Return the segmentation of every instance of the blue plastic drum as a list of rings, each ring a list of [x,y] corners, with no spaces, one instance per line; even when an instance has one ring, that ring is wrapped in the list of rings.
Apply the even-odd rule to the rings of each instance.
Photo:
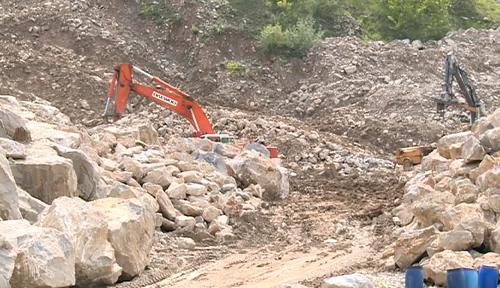
[[[424,288],[424,275],[421,266],[413,266],[408,268],[407,268],[405,276],[405,288]]]
[[[447,271],[447,288],[478,288],[478,273],[475,269],[467,268],[458,268],[456,269],[452,269]]]
[[[480,270],[479,271],[479,288],[497,288],[498,280],[498,270],[496,266],[481,266]]]

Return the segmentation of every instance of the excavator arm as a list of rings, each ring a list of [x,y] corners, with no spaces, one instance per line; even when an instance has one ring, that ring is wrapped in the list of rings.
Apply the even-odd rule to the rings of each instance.
[[[443,113],[447,107],[457,104],[457,99],[453,91],[453,79],[456,79],[459,86],[466,101],[466,105],[464,108],[470,112],[470,122],[472,124],[484,114],[484,111],[480,100],[471,84],[466,71],[461,68],[450,52],[446,57],[445,68],[445,83],[444,91],[438,101],[437,106],[438,112]]]
[[[114,75],[109,90],[104,115],[109,117],[109,107],[114,97],[115,106],[113,115],[115,119],[119,119],[125,113],[128,100],[130,93],[133,92],[138,95],[146,98],[164,107],[177,113],[189,121],[195,131],[194,136],[199,137],[206,134],[216,134],[207,116],[199,104],[194,99],[184,92],[160,79],[130,64],[121,64],[115,67]],[[134,80],[133,71],[142,74],[159,88],[157,88],[144,84]]]

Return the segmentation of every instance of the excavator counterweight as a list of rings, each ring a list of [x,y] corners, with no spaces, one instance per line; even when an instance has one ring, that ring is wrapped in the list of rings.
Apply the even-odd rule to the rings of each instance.
[[[130,93],[133,92],[154,102],[163,107],[175,112],[184,118],[190,123],[194,130],[193,137],[208,139],[213,141],[225,143],[234,143],[234,137],[229,135],[216,133],[210,121],[202,108],[197,101],[181,90],[131,64],[120,64],[115,67],[113,76],[108,93],[105,107],[104,116],[113,116],[114,120],[121,118],[125,113]],[[155,87],[141,83],[134,78],[133,72],[140,74],[153,83]],[[278,153],[276,147],[265,146],[271,158],[278,158]],[[114,111],[110,111],[110,106],[114,101]]]

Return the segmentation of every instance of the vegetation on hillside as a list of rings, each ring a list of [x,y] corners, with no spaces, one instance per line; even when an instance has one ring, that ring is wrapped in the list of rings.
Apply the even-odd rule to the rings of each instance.
[[[406,1],[394,0],[237,0],[226,0],[236,14],[230,19],[218,19],[213,21],[234,22],[231,27],[238,27],[241,31],[258,39],[263,50],[267,52],[292,56],[303,56],[316,43],[323,37],[337,36],[340,32],[338,26],[339,20],[349,17],[358,23],[361,29],[362,37],[369,39],[390,41],[396,39],[418,39],[423,41],[440,39],[450,31],[472,27],[479,28],[491,28],[500,24],[500,5],[494,0],[412,0]],[[158,22],[179,18],[168,6],[171,0],[141,0],[141,14]],[[224,33],[224,29],[218,29],[210,34],[215,35]],[[216,25],[213,27],[226,27],[226,25]]]
[[[251,1],[241,0],[229,0],[232,6],[253,25],[247,29],[253,33],[257,32],[262,46],[266,51],[296,55],[302,55],[322,36],[334,36],[339,33],[338,28],[335,24],[339,18],[349,16],[354,18],[362,28],[363,38],[389,41],[394,39],[431,40],[440,39],[450,31],[463,28],[490,28],[500,24],[500,5],[494,0],[417,0],[408,1],[394,0],[255,0]],[[303,39],[302,45],[297,46],[296,42],[287,39]],[[294,33],[300,32],[300,37],[295,37]]]

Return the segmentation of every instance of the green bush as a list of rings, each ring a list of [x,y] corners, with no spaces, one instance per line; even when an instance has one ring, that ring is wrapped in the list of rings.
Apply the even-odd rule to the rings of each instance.
[[[263,28],[260,34],[259,39],[260,44],[263,49],[267,52],[275,52],[282,48],[286,46],[286,35],[282,28],[280,24],[274,25],[268,25]]]
[[[379,32],[387,39],[405,39],[403,38],[426,40],[442,38],[446,33],[452,29],[453,25],[453,20],[450,11],[453,0],[431,0],[411,1],[387,0],[382,2],[382,11],[384,18],[380,21]]]
[[[280,24],[266,26],[262,31],[259,39],[261,47],[268,52],[293,56],[304,56],[310,48],[321,40],[323,33],[321,32],[316,32],[312,20],[308,19],[300,19],[297,24],[284,31]]]
[[[257,36],[263,49],[270,52],[284,54],[304,54],[304,50],[317,40],[318,36],[325,36],[329,37],[338,35],[338,17],[351,16],[356,20],[361,28],[364,39],[389,40],[410,38],[422,40],[439,39],[451,30],[471,28],[491,28],[500,25],[500,6],[496,0],[251,0],[228,0],[238,15],[238,26],[251,35]],[[314,31],[325,31],[321,34]]]
[[[151,1],[147,0],[149,1],[142,1],[141,4],[141,8],[140,15],[144,16],[153,20],[158,24],[160,24],[164,21],[165,9],[166,9],[164,1],[159,2],[155,1]]]
[[[247,71],[246,67],[242,63],[238,61],[231,60],[224,63],[224,67],[228,70],[231,76],[236,76],[234,75],[241,76],[245,75]]]
[[[297,24],[286,31],[286,40],[285,44],[289,51],[293,55],[302,56],[306,54],[309,49],[320,41],[323,35],[323,32],[316,32],[312,20],[302,19],[297,22]]]
[[[164,23],[164,21],[168,20],[175,24],[180,23],[182,19],[180,15],[174,12],[167,4],[167,0],[142,0],[140,6],[140,15],[147,18],[151,19],[155,21],[158,26]]]

